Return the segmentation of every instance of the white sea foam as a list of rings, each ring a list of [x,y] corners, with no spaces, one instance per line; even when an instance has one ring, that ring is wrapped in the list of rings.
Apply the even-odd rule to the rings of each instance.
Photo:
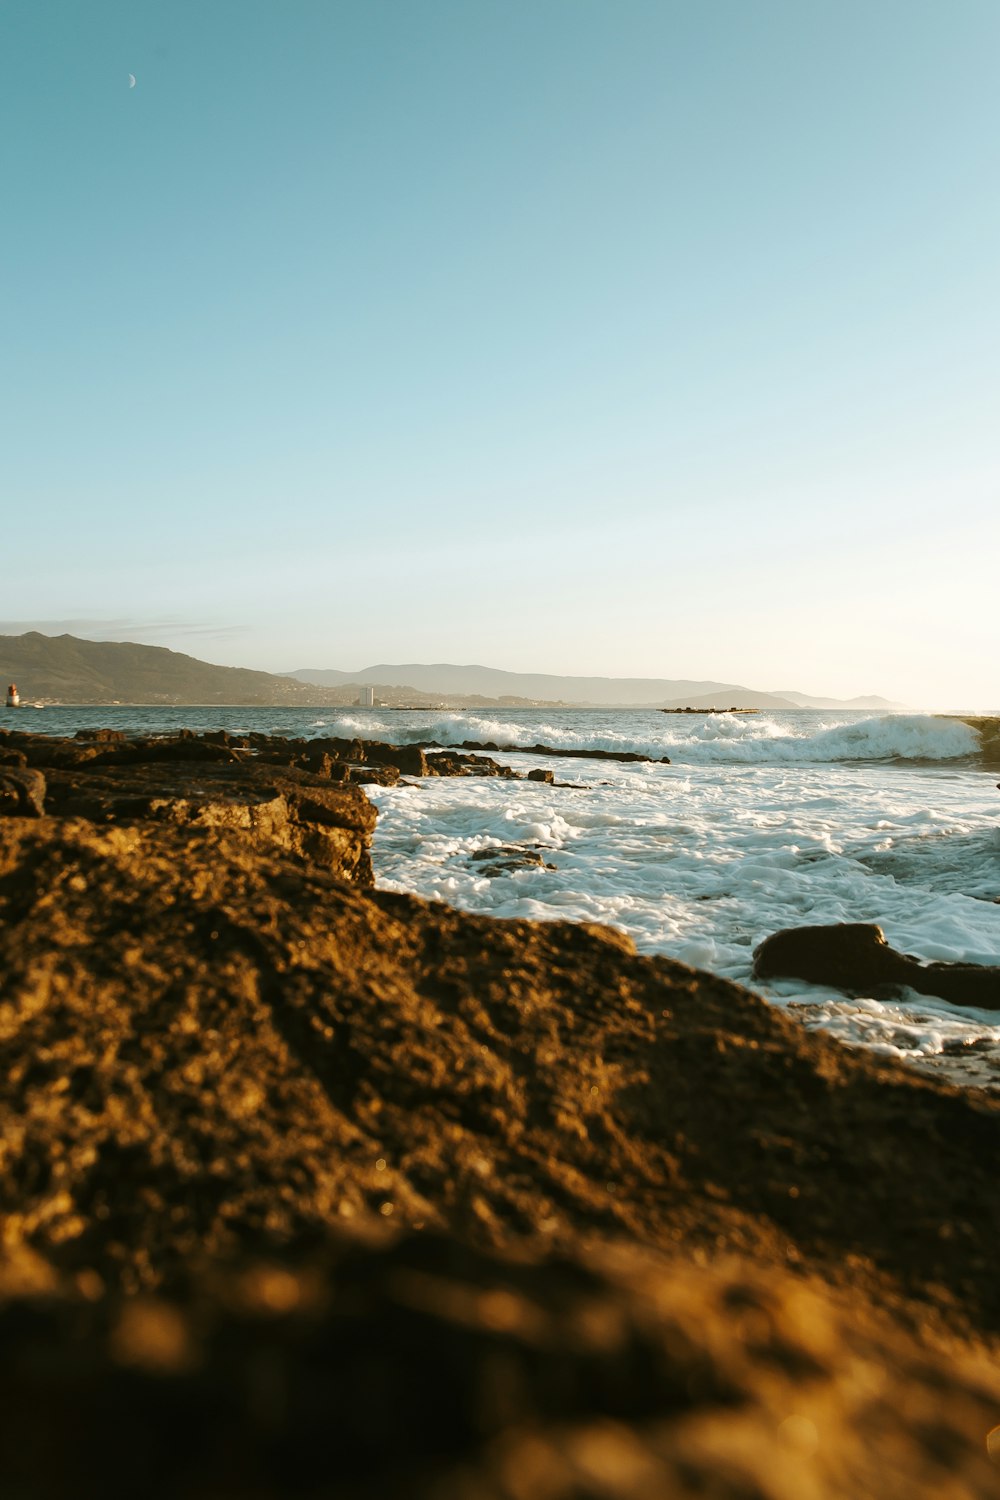
[[[658,760],[665,755],[676,764],[806,764],[909,761],[926,762],[957,760],[975,755],[979,743],[976,731],[960,721],[926,715],[891,715],[861,719],[857,715],[816,713],[677,715],[654,712],[572,711],[497,716],[479,711],[441,713],[437,711],[354,713],[349,711],[331,715],[329,732],[412,743],[423,739],[454,746],[467,740],[524,746],[540,742],[565,748],[637,752]]]
[[[684,766],[580,762],[568,758],[545,761],[570,788],[489,780],[444,780],[370,791],[382,810],[374,850],[378,882],[495,916],[604,921],[628,931],[641,951],[668,955],[745,983],[751,982],[752,948],[781,927],[843,921],[877,921],[895,947],[928,959],[1000,964],[1000,804],[992,779],[980,770],[873,762]],[[821,1026],[847,1041],[971,1082],[1000,1083],[1000,1015],[990,1020],[924,997],[889,1005],[873,996],[856,999],[796,983],[770,986],[764,991],[811,1025]],[[485,846],[536,844],[554,871],[527,864],[488,878],[470,855]],[[528,754],[500,757],[523,770],[537,763]]]

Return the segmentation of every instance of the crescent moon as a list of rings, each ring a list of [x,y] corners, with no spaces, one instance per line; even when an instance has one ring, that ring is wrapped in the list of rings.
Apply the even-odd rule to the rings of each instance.
[[[136,76],[130,73],[129,75],[129,88],[131,89],[136,86]]]

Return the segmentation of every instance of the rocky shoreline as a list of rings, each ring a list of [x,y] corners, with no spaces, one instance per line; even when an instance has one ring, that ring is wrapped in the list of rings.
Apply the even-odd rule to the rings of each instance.
[[[695,1500],[812,1500],[996,1494],[985,1434],[1000,1418],[997,1158],[1000,1105],[841,1048],[735,985],[665,959],[640,957],[620,933],[577,924],[493,921],[373,888],[369,848],[376,817],[363,782],[435,775],[514,775],[481,755],[365,742],[215,735],[139,740],[102,730],[73,740],[0,733],[0,1032],[5,1142],[0,1168],[0,1322],[7,1352],[0,1387],[9,1433],[0,1460],[3,1494],[21,1500],[148,1493],[174,1500],[415,1497],[419,1500]]]

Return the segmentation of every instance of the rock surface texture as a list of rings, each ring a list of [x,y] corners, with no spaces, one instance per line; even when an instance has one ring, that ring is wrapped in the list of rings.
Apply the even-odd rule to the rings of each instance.
[[[17,1500],[146,1494],[166,1500],[409,1500],[811,1500],[996,1495],[985,1433],[1000,1419],[998,1242],[1000,1107],[839,1048],[738,987],[663,959],[639,957],[621,934],[580,925],[494,922],[370,887],[366,854],[374,814],[359,788],[333,781],[332,767],[366,763],[331,753],[324,774],[204,740],[173,742],[173,757],[132,742],[49,742],[47,761],[12,736],[1,744],[44,780],[40,806],[0,801],[0,1105],[3,1109],[0,1404],[9,1436],[0,1449],[0,1492]],[[329,830],[351,835],[350,854],[332,852]]]

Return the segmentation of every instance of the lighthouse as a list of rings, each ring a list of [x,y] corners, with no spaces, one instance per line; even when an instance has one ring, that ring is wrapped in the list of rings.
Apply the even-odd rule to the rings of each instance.
[[[16,708],[20,707],[21,702],[18,690],[16,684],[12,683],[7,687],[6,700],[6,708]]]

